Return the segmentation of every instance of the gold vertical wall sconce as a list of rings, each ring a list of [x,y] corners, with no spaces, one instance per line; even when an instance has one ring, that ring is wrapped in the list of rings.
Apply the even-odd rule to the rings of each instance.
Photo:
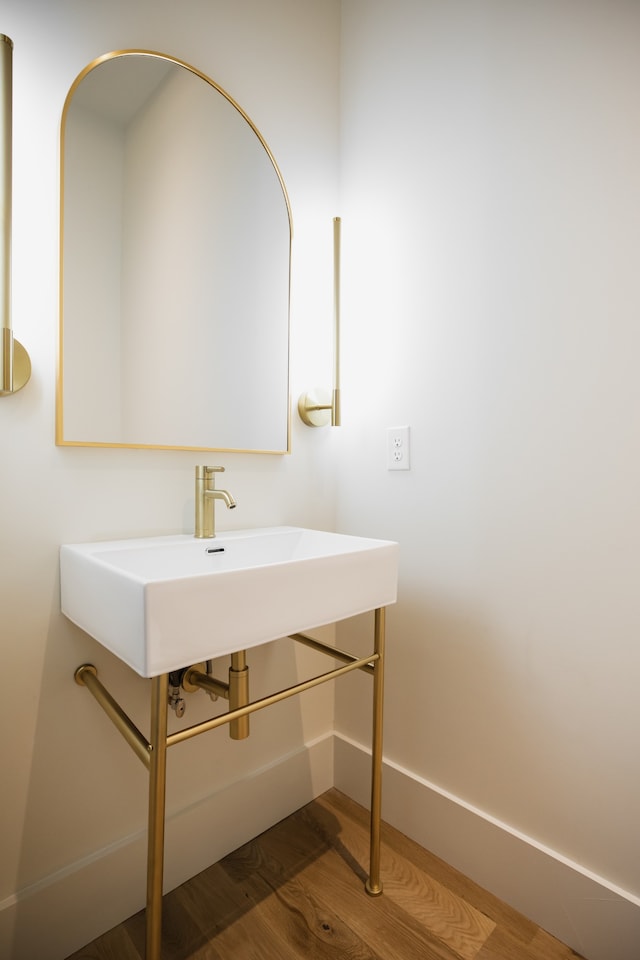
[[[31,364],[28,354],[24,348],[13,336],[11,322],[11,239],[12,217],[12,64],[13,42],[7,36],[0,34],[0,214],[1,222],[0,259],[0,396],[10,395],[21,389],[29,380],[31,373]]]
[[[335,217],[333,221],[334,271],[334,369],[333,388],[330,394],[328,390],[320,388],[310,391],[301,395],[298,401],[298,412],[301,419],[308,426],[316,427],[329,425],[334,426],[341,426],[340,367],[340,268],[341,246],[341,218]]]

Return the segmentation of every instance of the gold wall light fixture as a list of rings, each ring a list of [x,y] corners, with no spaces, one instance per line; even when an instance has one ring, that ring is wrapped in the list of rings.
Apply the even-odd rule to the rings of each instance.
[[[302,394],[298,401],[298,412],[301,419],[308,426],[316,427],[329,425],[334,426],[341,426],[340,367],[340,268],[341,246],[341,218],[335,217],[333,221],[334,273],[334,371],[333,388],[330,394],[327,389],[318,388]]]
[[[1,220],[0,255],[0,396],[10,395],[21,389],[29,380],[31,373],[31,363],[27,351],[13,336],[11,322],[11,252],[12,186],[12,65],[13,43],[7,36],[0,34],[0,216]]]

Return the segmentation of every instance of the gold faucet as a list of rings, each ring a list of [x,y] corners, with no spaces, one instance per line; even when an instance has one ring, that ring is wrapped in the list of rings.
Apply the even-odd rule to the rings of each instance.
[[[196,466],[195,471],[195,528],[194,537],[199,538],[215,538],[215,499],[222,499],[229,509],[236,508],[236,503],[233,497],[228,491],[215,489],[215,472],[224,472],[224,466]]]

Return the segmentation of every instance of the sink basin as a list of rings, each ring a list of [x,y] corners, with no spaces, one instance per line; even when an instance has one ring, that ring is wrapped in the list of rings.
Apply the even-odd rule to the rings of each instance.
[[[396,601],[398,552],[397,543],[294,527],[276,527],[223,533],[208,541],[184,535],[66,545],[61,547],[61,612],[142,676],[154,676],[332,622]]]

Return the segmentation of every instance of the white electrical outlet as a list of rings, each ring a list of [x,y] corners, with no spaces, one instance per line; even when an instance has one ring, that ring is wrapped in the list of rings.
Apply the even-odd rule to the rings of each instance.
[[[387,470],[410,470],[410,459],[409,426],[402,426],[400,427],[392,427],[387,429]]]

